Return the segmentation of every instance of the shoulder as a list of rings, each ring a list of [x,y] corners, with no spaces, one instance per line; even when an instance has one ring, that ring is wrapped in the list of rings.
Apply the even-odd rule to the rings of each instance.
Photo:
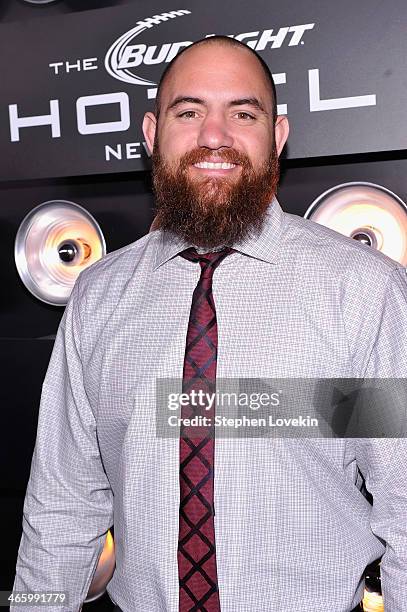
[[[86,300],[106,302],[121,294],[124,288],[135,273],[139,267],[145,272],[154,266],[156,250],[156,244],[160,233],[156,231],[148,234],[128,245],[109,253],[81,272],[75,283],[79,298],[86,298]]]
[[[401,335],[405,335],[404,313],[407,306],[407,278],[406,269],[399,263],[373,248],[312,221],[286,213],[284,248],[289,260],[296,266],[302,284],[311,296],[314,309],[317,313],[320,306],[329,297],[342,320],[349,345],[355,371],[359,375],[363,375],[384,318],[388,318],[388,327],[398,331]],[[387,354],[385,359],[391,359],[391,355]]]
[[[353,281],[363,285],[377,284],[377,282],[385,282],[391,277],[395,270],[406,272],[402,265],[384,254],[373,248],[308,219],[293,214],[285,213],[286,224],[285,245],[288,252],[295,251],[297,256],[307,265],[313,265],[319,270],[328,274],[339,281],[342,280],[348,283]]]

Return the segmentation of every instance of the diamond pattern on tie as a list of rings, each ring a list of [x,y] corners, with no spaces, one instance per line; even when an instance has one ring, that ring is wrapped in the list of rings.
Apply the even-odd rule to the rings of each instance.
[[[178,561],[180,596],[179,601],[179,612],[199,611],[208,612],[220,612],[219,592],[217,578],[214,521],[214,461],[215,441],[213,421],[214,416],[214,406],[209,410],[194,406],[182,406],[181,419],[203,414],[212,420],[212,425],[208,427],[181,427],[180,436],[180,503]],[[216,311],[212,291],[212,279],[214,271],[219,264],[233,249],[228,248],[200,255],[191,247],[180,255],[191,261],[200,263],[201,275],[193,294],[187,336],[183,377],[183,393],[199,392],[212,393],[216,391],[217,338],[217,328]]]

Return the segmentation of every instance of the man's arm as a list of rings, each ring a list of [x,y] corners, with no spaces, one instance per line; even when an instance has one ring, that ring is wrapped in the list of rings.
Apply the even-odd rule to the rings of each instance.
[[[407,438],[386,439],[359,439],[357,445],[357,462],[365,478],[367,488],[374,498],[371,519],[372,532],[386,543],[386,550],[381,563],[381,573],[384,604],[386,612],[407,612]],[[391,274],[385,295],[379,328],[370,355],[365,373],[365,378],[395,378],[394,386],[389,379],[386,384],[399,400],[399,406],[389,408],[403,411],[404,435],[406,431],[405,417],[407,405],[401,405],[406,396],[407,376],[407,275],[405,269],[395,269]],[[401,385],[401,378],[405,379]]]
[[[81,354],[81,330],[80,279],[78,279],[73,290],[59,327],[47,372],[43,383],[36,442],[24,504],[23,533],[19,549],[13,591],[67,593],[67,602],[63,605],[54,605],[46,610],[79,612],[87,594],[107,533],[113,522],[113,495],[100,456],[96,434],[96,422],[84,388]],[[13,604],[10,611],[44,611],[43,606]]]

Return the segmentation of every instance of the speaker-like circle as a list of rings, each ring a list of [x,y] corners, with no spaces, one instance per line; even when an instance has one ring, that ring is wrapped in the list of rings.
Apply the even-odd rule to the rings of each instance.
[[[109,529],[106,539],[104,547],[99,559],[97,567],[94,575],[86,598],[85,603],[95,600],[102,596],[106,589],[106,586],[112,577],[115,569],[115,554],[114,541],[111,533]]]
[[[87,210],[77,204],[63,200],[56,200],[42,203],[29,212],[23,220],[17,232],[15,243],[15,261],[21,279],[29,291],[40,300],[51,305],[66,305],[77,277],[82,270],[98,260],[107,252],[103,234],[97,222]]]
[[[385,187],[367,182],[351,182],[338,185],[321,194],[309,207],[304,216],[341,233],[371,246],[382,252],[407,267],[407,205],[395,194]]]
[[[25,2],[36,5],[45,4],[49,4],[54,2],[58,0],[24,0]]]

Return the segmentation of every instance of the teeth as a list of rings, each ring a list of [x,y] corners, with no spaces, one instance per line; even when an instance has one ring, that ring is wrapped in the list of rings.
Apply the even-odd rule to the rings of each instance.
[[[223,163],[204,162],[201,162],[194,164],[195,167],[205,169],[231,169],[235,167],[235,165],[236,164],[223,162]]]

